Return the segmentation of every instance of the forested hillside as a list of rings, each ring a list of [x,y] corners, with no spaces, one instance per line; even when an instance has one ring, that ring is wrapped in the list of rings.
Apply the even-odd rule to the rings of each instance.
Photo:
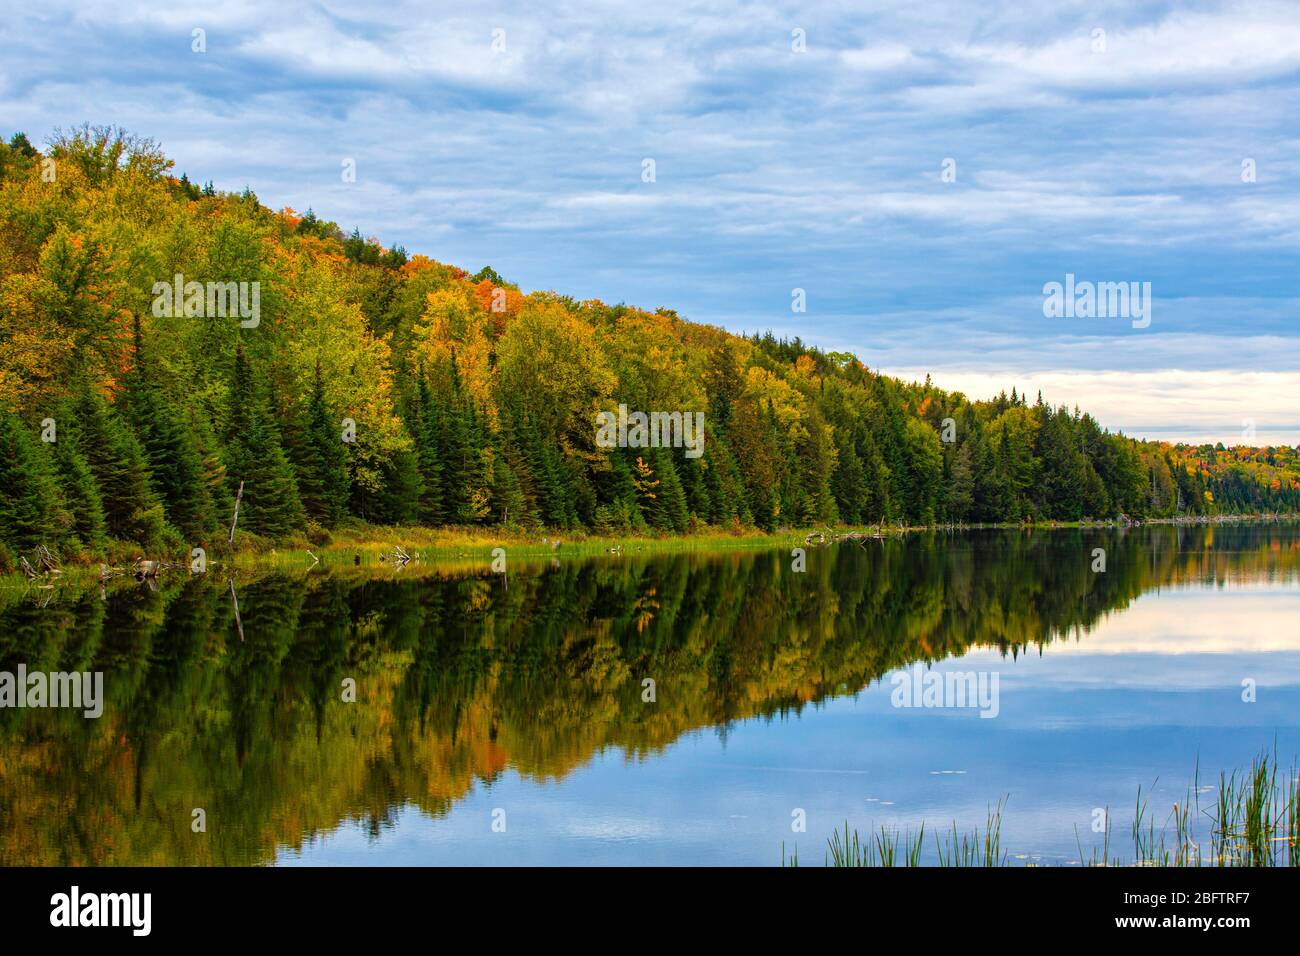
[[[746,338],[681,319],[675,313],[522,291],[487,267],[475,274],[342,230],[312,214],[268,210],[251,192],[221,193],[177,176],[156,144],[114,131],[84,127],[57,139],[43,154],[18,133],[0,149],[0,567],[42,543],[66,558],[90,559],[119,546],[169,550],[222,538],[241,482],[240,530],[261,538],[323,537],[341,522],[678,533],[701,529],[889,521],[914,524],[1298,510],[1300,463],[1295,450],[1173,446],[1112,435],[1088,414],[1010,393],[988,402],[876,374],[856,357],[765,336]],[[629,408],[706,413],[703,455],[688,458],[681,448],[607,448],[597,441],[596,414]],[[205,315],[181,302],[160,317],[156,287],[177,277],[201,283],[258,283],[256,320]]]

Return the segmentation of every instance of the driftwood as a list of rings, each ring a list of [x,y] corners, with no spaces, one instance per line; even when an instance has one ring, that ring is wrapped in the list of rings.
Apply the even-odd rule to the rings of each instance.
[[[845,541],[853,541],[864,547],[868,540],[882,540],[886,538],[902,534],[906,530],[901,527],[897,529],[887,529],[882,521],[874,532],[848,531],[838,531],[827,526],[822,529],[811,532],[806,535],[804,541],[805,546],[822,546]]]
[[[32,559],[34,564],[25,556],[19,556],[19,567],[28,578],[34,578],[49,575],[58,575],[63,573],[57,558],[43,543],[34,549]]]
[[[402,570],[410,561],[418,559],[410,554],[399,545],[394,545],[391,552],[381,553],[380,560],[383,564],[391,560],[398,570]]]
[[[137,581],[155,582],[162,571],[188,570],[189,566],[183,562],[148,560],[142,557],[137,557],[130,565],[118,566],[112,566],[101,563],[99,567],[99,581],[102,583],[113,578],[129,575],[135,577]]]

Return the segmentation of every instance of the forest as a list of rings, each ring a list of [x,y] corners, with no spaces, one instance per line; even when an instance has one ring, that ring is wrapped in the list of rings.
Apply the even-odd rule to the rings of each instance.
[[[986,401],[877,373],[858,357],[764,334],[738,335],[656,310],[521,289],[486,266],[474,274],[290,209],[269,210],[250,190],[223,192],[180,175],[156,143],[115,128],[84,126],[56,134],[43,152],[16,132],[0,150],[0,569],[41,546],[68,562],[223,543],[238,493],[241,542],[325,543],[341,523],[663,535],[839,524],[1010,523],[1300,510],[1300,461],[1296,449],[1176,445],[1113,434],[1088,414],[1013,392]],[[704,454],[690,458],[679,448],[610,448],[597,441],[597,415],[620,407],[705,413]],[[252,284],[260,310],[257,322],[202,314],[203,301],[159,311],[155,289],[177,277],[203,284]]]

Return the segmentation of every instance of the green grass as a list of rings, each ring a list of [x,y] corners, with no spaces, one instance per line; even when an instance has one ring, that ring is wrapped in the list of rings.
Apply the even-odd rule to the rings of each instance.
[[[1130,833],[1134,852],[1129,861],[1111,853],[1111,829],[1109,807],[1100,846],[1086,853],[1079,841],[1079,863],[1086,866],[1199,867],[1300,867],[1300,777],[1295,764],[1281,773],[1276,753],[1265,752],[1254,759],[1248,771],[1221,772],[1213,803],[1202,807],[1200,786],[1198,765],[1184,799],[1174,803],[1164,824],[1158,826],[1150,811],[1149,798],[1139,786]],[[864,838],[846,820],[842,832],[837,830],[827,842],[826,865],[834,867],[888,867],[921,865],[926,824],[916,833],[881,826]],[[1000,842],[1004,800],[990,810],[985,827],[963,835],[955,825],[941,838],[935,833],[934,856],[940,866],[973,867],[1007,866],[1008,857]],[[788,857],[782,844],[783,866],[799,866],[797,845]],[[1197,836],[1200,827],[1205,827],[1206,840]]]
[[[314,566],[333,567],[356,564],[381,566],[380,557],[399,546],[425,563],[491,562],[493,548],[505,548],[509,560],[541,560],[557,557],[590,557],[611,554],[641,554],[710,553],[804,546],[809,535],[824,532],[892,537],[923,532],[947,533],[951,526],[912,526],[886,523],[855,526],[787,528],[768,533],[754,528],[700,526],[687,534],[626,534],[608,535],[535,529],[380,526],[350,518],[337,528],[309,536],[301,532],[277,541],[240,530],[232,548],[222,535],[200,543],[206,548],[209,568],[220,572],[293,569]],[[137,555],[187,565],[189,561],[188,546],[173,553],[153,553],[128,542],[113,542],[106,556],[65,556],[62,578],[71,581],[98,581],[100,563],[122,567]],[[1037,523],[963,524],[962,530],[1035,528],[1039,530],[1096,527],[1096,522],[1041,521]],[[0,587],[23,587],[29,580],[17,570],[0,575]],[[1216,516],[1212,521],[1264,521],[1260,516]],[[1178,519],[1146,519],[1147,524],[1177,523]]]
[[[916,832],[882,826],[864,839],[845,821],[842,835],[837,829],[828,842],[826,865],[834,867],[916,867],[922,865],[926,829],[924,822]],[[951,831],[934,835],[934,843],[939,866],[984,867],[1006,866],[1007,858],[1001,847],[1001,821],[1004,802],[1000,803],[990,810],[984,830],[976,829],[969,833],[960,833],[955,823]],[[797,848],[791,865],[797,865]]]
[[[276,541],[240,532],[232,549],[223,539],[206,543],[208,574],[228,575],[232,573],[364,566],[385,570],[393,564],[382,559],[399,546],[414,558],[409,570],[416,564],[450,567],[491,564],[494,548],[504,548],[509,562],[538,562],[555,558],[760,551],[780,547],[804,546],[807,535],[818,529],[783,529],[770,533],[749,529],[726,530],[707,526],[686,535],[598,535],[542,530],[382,526],[352,520],[312,543],[303,534]],[[65,562],[60,575],[37,578],[38,584],[57,579],[70,583],[98,583],[100,561]],[[105,563],[122,567],[143,551],[132,545],[117,547]],[[146,553],[144,556],[189,566],[188,552],[172,554]],[[0,586],[26,587],[30,580],[17,572],[0,576]],[[883,534],[893,536],[920,529],[886,525]],[[858,532],[875,533],[876,527],[836,529],[837,533]]]

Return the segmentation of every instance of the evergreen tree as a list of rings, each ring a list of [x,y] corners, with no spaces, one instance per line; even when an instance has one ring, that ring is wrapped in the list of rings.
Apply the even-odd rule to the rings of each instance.
[[[492,513],[490,517],[492,521],[507,524],[518,524],[526,518],[527,508],[523,492],[517,476],[502,448],[498,445],[492,456],[493,479],[492,484]]]
[[[92,552],[98,552],[105,542],[106,524],[101,497],[86,459],[78,450],[71,435],[66,434],[53,444],[53,455],[67,508],[72,518],[72,531],[81,545]]]
[[[227,487],[226,472],[220,449],[211,424],[197,409],[191,409],[188,416],[188,424],[202,466],[202,478],[209,499],[212,503],[215,522],[218,527],[223,526],[231,517],[234,502]]]
[[[391,524],[414,524],[418,519],[422,484],[417,453],[413,450],[400,450],[394,454],[392,461],[385,466],[383,472],[383,487],[378,499],[378,519]]]
[[[282,535],[303,527],[305,516],[291,468],[281,445],[279,436],[255,381],[253,371],[242,346],[237,347],[233,377],[230,389],[224,446],[227,481],[231,494],[235,495],[242,480],[244,486],[239,515],[239,526],[249,531],[272,536]]]
[[[151,484],[163,503],[166,518],[174,527],[191,540],[199,540],[213,528],[216,518],[213,504],[203,472],[203,461],[186,419],[155,379],[144,355],[139,312],[133,315],[134,359],[131,371],[126,377],[126,389],[121,399],[122,412],[134,425],[149,467]]]
[[[63,506],[63,497],[49,458],[18,417],[0,410],[0,542],[15,552],[21,552],[42,544],[55,549],[59,547],[72,524],[72,517]]]
[[[474,524],[486,516],[489,509],[489,494],[487,488],[487,469],[482,452],[483,446],[479,420],[470,397],[463,387],[454,354],[450,362],[450,387],[447,401],[440,416],[442,460],[442,504],[447,520],[455,524]]]
[[[418,466],[421,478],[421,491],[418,504],[418,521],[429,526],[441,525],[445,520],[443,488],[442,447],[442,425],[426,379],[421,369],[418,386],[416,437]]]
[[[948,470],[944,503],[945,516],[950,520],[963,521],[969,517],[974,501],[975,488],[973,454],[970,442],[960,442],[952,456]]]
[[[686,499],[677,469],[670,452],[663,449],[656,449],[651,456],[653,474],[657,480],[650,516],[651,525],[661,530],[684,533],[690,525]]]
[[[293,462],[301,502],[307,514],[327,527],[332,527],[344,516],[350,495],[350,482],[340,420],[335,415],[325,397],[320,362],[316,362],[312,389],[297,439],[293,443]]]
[[[165,524],[163,504],[154,489],[144,451],[139,441],[118,415],[117,410],[91,389],[84,389],[72,405],[66,422],[60,422],[61,437],[68,436],[84,457],[100,493],[107,533],[115,538],[134,542],[147,549],[156,548],[162,543]]]

